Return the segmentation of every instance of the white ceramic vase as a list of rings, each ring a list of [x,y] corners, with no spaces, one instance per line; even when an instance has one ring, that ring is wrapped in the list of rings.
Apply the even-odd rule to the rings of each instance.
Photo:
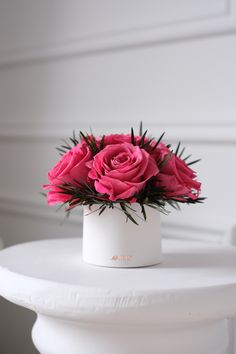
[[[137,267],[148,266],[160,263],[162,261],[161,244],[160,219],[160,214],[157,210],[145,206],[147,217],[146,222],[143,217],[139,203],[134,203],[130,206],[136,211],[136,215],[131,213],[139,225],[134,224],[131,220],[127,220],[125,215],[121,210],[108,208],[100,215],[95,210],[99,207],[95,205],[90,208],[84,206],[83,233],[83,260],[88,263],[100,266],[111,267]]]

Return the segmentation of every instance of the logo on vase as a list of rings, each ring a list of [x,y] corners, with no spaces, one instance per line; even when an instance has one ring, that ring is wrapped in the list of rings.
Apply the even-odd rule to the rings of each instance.
[[[124,261],[131,261],[132,257],[133,256],[127,255],[115,255],[110,259],[115,261],[119,260]]]

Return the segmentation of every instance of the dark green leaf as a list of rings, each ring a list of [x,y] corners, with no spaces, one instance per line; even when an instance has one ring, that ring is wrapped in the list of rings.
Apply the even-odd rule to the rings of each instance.
[[[191,157],[192,155],[191,154],[189,155],[183,159],[185,161]]]
[[[101,140],[100,143],[100,150],[104,149],[105,135],[103,135]]]
[[[180,140],[179,142],[176,149],[175,154],[177,156],[178,156],[178,152],[181,144]]]
[[[173,155],[173,151],[170,151],[159,165],[158,167],[161,169],[170,159]]]
[[[65,154],[66,151],[62,148],[58,147],[56,147],[56,151],[57,149],[60,153]]]
[[[120,203],[120,205],[121,207],[128,219],[130,219],[134,224],[138,225],[138,224],[134,218],[132,216],[127,210],[124,204],[125,203]]]
[[[147,132],[149,130],[146,130],[143,134],[140,141],[139,146],[142,147],[143,147],[143,146]]]
[[[147,219],[147,217],[144,205],[142,203],[141,205],[140,203],[142,212],[145,222]]]
[[[136,144],[134,133],[134,129],[132,128],[131,128],[131,142],[133,145],[137,145]]]
[[[144,144],[143,145],[142,147],[145,149],[146,147],[148,149],[149,148],[151,143],[154,139],[154,137],[153,137],[150,139]]]
[[[162,139],[165,134],[165,132],[162,133],[162,134],[154,146],[153,145],[152,151],[154,151],[161,141]]]
[[[107,206],[105,206],[107,205],[103,206],[100,208],[98,209],[100,209],[99,214],[100,215],[104,212]]]
[[[181,158],[185,150],[185,148],[184,146],[179,155],[179,158]]]
[[[198,162],[202,160],[200,159],[198,159],[193,161],[189,163],[186,164],[189,166]]]

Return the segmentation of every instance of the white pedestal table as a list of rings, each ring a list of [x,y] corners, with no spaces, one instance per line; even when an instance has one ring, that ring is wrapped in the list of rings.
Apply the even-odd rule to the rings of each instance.
[[[236,315],[236,250],[232,247],[207,245],[199,242],[163,240],[164,262],[160,265],[142,268],[133,268],[127,269],[98,267],[86,264],[81,260],[81,239],[61,239],[39,241],[17,245],[0,251],[0,294],[11,302],[35,311],[38,316],[32,331],[33,342],[41,354],[189,354],[228,354],[230,338],[227,319]]]

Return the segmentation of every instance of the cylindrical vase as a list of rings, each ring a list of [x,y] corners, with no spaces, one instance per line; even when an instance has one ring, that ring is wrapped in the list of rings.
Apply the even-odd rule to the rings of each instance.
[[[158,264],[162,261],[161,242],[160,217],[160,212],[150,207],[145,206],[146,214],[146,220],[144,220],[139,203],[134,203],[129,206],[136,212],[127,209],[134,219],[138,222],[138,226],[125,216],[124,212],[119,208],[119,204],[113,208],[108,207],[99,215],[98,206],[94,205],[90,208],[85,206],[83,220],[83,260],[88,263],[100,266],[111,267],[140,267]]]

